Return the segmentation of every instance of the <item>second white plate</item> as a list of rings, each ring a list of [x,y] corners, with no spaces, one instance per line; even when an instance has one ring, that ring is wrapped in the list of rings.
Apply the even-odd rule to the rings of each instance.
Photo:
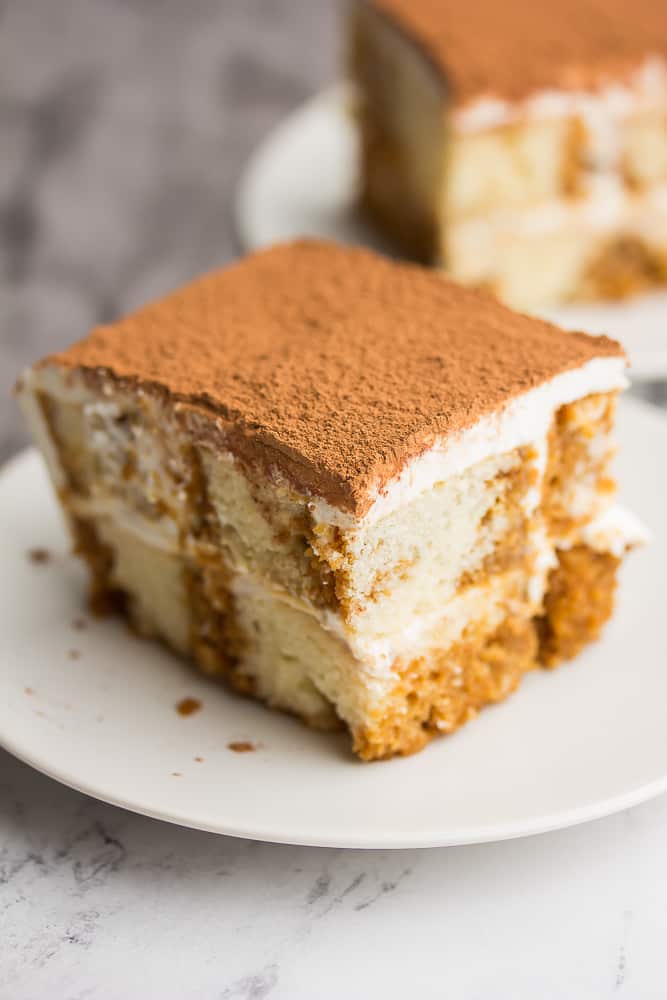
[[[527,676],[518,692],[451,737],[440,739],[412,758],[367,765],[353,760],[345,736],[311,732],[297,721],[227,693],[151,642],[133,637],[120,620],[96,621],[84,614],[84,571],[67,551],[66,535],[39,456],[31,450],[11,463],[0,476],[0,670],[0,745],[58,780],[101,799],[155,817],[206,830],[271,841],[342,847],[421,847],[497,840],[553,829],[605,815],[651,797],[667,787],[667,735],[664,718],[667,701],[667,634],[664,624],[667,583],[667,465],[667,416],[627,400],[620,409],[621,475],[624,499],[644,520],[654,535],[652,543],[631,556],[623,572],[617,613],[601,641],[568,666]],[[186,696],[201,700],[201,711],[183,718],[174,707]],[[256,752],[236,753],[228,745],[238,741],[254,743]]]
[[[366,225],[355,210],[358,170],[358,148],[355,130],[346,109],[344,87],[337,87],[320,95],[298,110],[269,135],[250,160],[240,186],[237,204],[237,226],[245,249],[256,249],[278,241],[306,235],[335,239],[342,242],[367,244],[385,252],[390,250],[379,235]],[[633,378],[646,380],[667,378],[667,292],[659,292],[622,302],[564,307],[547,313],[547,317],[566,327],[611,335],[623,343],[631,359]]]

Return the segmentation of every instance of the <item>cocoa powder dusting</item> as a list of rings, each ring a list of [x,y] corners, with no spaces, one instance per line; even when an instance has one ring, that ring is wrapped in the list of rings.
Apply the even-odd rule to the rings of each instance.
[[[370,0],[371,5],[385,13],[424,53],[446,82],[448,99],[457,106],[484,96],[516,101],[544,90],[577,90],[595,88],[626,80],[648,55],[667,55],[667,18],[664,0],[583,0],[483,0]]]
[[[393,262],[367,250],[303,239],[257,253],[217,273],[210,274],[116,324],[96,329],[86,340],[42,363],[82,369],[85,377],[108,388],[109,380],[170,399],[192,434],[208,433],[213,442],[269,475],[279,473],[299,491],[321,497],[359,517],[370,507],[374,494],[437,439],[453,435],[559,373],[577,367],[597,356],[622,355],[620,346],[607,338],[562,332],[549,323],[512,312],[487,294],[458,286],[440,274],[414,265]]]

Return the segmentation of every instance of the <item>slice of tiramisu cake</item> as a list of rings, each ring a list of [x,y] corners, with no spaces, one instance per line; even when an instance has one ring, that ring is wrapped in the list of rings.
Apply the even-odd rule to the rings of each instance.
[[[214,273],[34,366],[21,380],[20,394],[36,439],[43,451],[79,551],[91,568],[93,603],[121,607],[140,632],[160,638],[233,687],[321,727],[348,726],[356,753],[365,760],[418,751],[434,734],[452,732],[486,704],[504,699],[528,669],[570,658],[598,635],[612,608],[616,571],[625,552],[641,535],[632,517],[616,507],[609,467],[616,396],[625,383],[623,352],[609,339],[567,332],[510,311],[485,294],[462,288],[418,266],[393,263],[367,251],[307,241],[275,247]]]
[[[357,88],[362,149],[363,202],[370,215],[406,249],[424,260],[441,264],[458,280],[487,286],[512,305],[532,308],[570,299],[618,297],[645,287],[667,283],[667,5],[662,0],[366,0],[354,4],[351,69]]]

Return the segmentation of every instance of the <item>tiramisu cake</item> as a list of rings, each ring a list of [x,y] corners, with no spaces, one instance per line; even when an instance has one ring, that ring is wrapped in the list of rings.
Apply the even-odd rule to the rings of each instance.
[[[356,87],[362,146],[363,202],[369,214],[413,256],[443,266],[459,281],[488,287],[512,305],[528,309],[565,300],[616,297],[667,281],[667,5],[662,0],[359,0],[354,5],[351,65]]]
[[[618,561],[639,536],[634,520],[614,505],[609,467],[616,396],[625,383],[623,351],[610,339],[560,331],[546,323],[513,313],[485,293],[465,289],[420,266],[394,263],[367,251],[304,241],[268,249],[188,286],[33,367],[22,379],[20,393],[81,554],[91,570],[93,603],[121,607],[139,632],[160,638],[233,687],[319,727],[348,726],[356,753],[366,760],[413,752],[437,733],[448,733],[513,690],[526,670],[570,658],[595,637],[611,612]]]

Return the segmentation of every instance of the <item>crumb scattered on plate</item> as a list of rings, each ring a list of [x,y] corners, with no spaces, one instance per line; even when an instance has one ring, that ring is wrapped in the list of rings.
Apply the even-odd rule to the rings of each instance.
[[[34,695],[34,690],[32,687],[26,686],[24,689],[24,693],[27,695]]]
[[[48,563],[51,559],[51,554],[49,550],[43,547],[35,547],[30,549],[29,549],[27,554],[30,562],[36,565],[43,565]]]
[[[202,706],[202,702],[198,699],[190,697],[186,697],[176,704],[176,708],[178,713],[182,716],[189,716],[201,710]]]
[[[73,620],[71,624],[72,628],[78,631],[82,631],[86,629],[87,625],[87,621],[83,618],[79,617]]]
[[[177,777],[182,777],[182,773],[180,772],[172,772],[172,776]]]
[[[69,659],[74,660],[78,660],[81,656],[80,650],[76,649],[70,649],[68,652]]]
[[[245,753],[252,752],[258,749],[257,745],[249,741],[233,741],[227,744],[229,750],[238,753]]]
[[[200,756],[196,756],[194,759],[195,762],[204,762],[205,758]]]

